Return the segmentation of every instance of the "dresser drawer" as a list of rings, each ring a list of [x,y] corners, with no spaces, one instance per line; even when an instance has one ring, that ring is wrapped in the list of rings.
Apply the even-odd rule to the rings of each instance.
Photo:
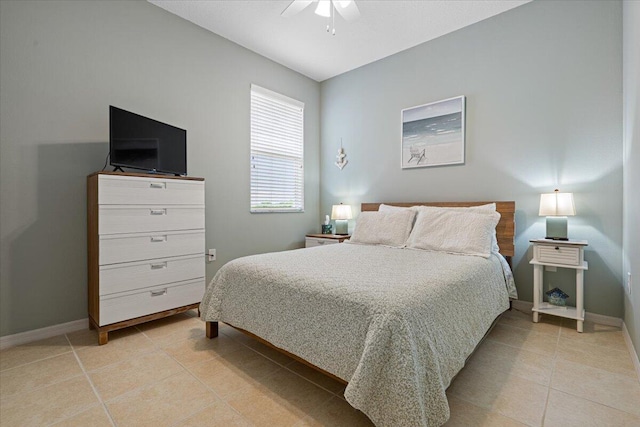
[[[98,235],[124,233],[142,233],[181,230],[191,230],[204,229],[204,206],[99,206]]]
[[[581,262],[580,257],[580,247],[574,247],[547,245],[537,245],[533,248],[537,252],[534,257],[540,262],[567,265],[580,265]]]
[[[321,246],[340,243],[338,240],[330,239],[314,238],[306,237],[305,242],[305,247],[308,248],[317,246]]]
[[[205,246],[205,231],[189,231],[187,232],[173,232],[138,234],[129,234],[105,235],[100,237],[99,248],[99,265],[105,265],[126,262],[138,261],[179,256],[183,255],[204,254]]]
[[[200,302],[205,291],[205,278],[201,279],[148,288],[130,292],[100,297],[99,307],[99,326],[102,326],[175,308]]]
[[[204,181],[199,181],[155,178],[101,175],[99,177],[98,204],[118,205],[125,204],[174,205],[204,205]]]
[[[171,283],[205,277],[205,265],[203,261],[204,255],[169,258],[163,258],[139,262],[124,263],[100,267],[100,288],[99,292],[100,296]]]

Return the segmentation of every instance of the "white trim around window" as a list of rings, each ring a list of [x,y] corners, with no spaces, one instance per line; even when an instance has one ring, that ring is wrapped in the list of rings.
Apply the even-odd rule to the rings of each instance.
[[[280,212],[304,212],[304,103],[253,84],[251,88],[251,151],[250,156],[251,178],[250,190],[251,194],[250,209],[251,213]]]

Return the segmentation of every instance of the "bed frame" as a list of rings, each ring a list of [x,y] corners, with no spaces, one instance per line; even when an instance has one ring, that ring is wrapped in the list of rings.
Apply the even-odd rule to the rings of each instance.
[[[419,206],[454,207],[466,207],[477,206],[492,203],[496,203],[496,210],[502,215],[496,227],[497,240],[500,248],[500,252],[507,260],[510,266],[512,257],[515,253],[514,237],[515,237],[515,201],[486,201],[484,202],[426,202],[404,203],[384,203],[384,204],[401,207]],[[228,325],[250,337],[318,371],[344,384],[348,382],[320,368],[301,358],[278,347],[246,330],[234,326],[227,323]],[[219,332],[218,322],[212,322],[206,321],[206,336],[211,339],[218,336]],[[361,211],[377,211],[381,203],[361,203]],[[485,336],[491,331],[498,319],[496,319],[487,332]]]

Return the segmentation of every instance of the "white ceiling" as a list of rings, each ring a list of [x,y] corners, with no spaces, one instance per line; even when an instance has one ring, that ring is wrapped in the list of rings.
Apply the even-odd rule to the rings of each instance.
[[[336,36],[326,33],[327,19],[314,14],[315,3],[296,15],[288,18],[279,16],[292,0],[208,0],[147,0],[164,9],[287,67],[318,81],[324,80],[441,36],[526,3],[532,0],[388,0],[384,1],[356,0],[361,16],[353,22],[347,22],[337,15],[335,22]]]

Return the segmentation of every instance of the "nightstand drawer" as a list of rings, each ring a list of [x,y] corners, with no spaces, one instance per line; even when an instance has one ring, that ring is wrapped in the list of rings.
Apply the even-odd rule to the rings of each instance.
[[[305,240],[305,247],[307,248],[327,245],[340,243],[340,241],[338,240],[333,239],[311,238],[307,237]]]
[[[547,245],[534,245],[534,258],[540,262],[547,263],[567,265],[581,265],[580,254],[580,247],[570,247],[558,245],[559,246]]]

